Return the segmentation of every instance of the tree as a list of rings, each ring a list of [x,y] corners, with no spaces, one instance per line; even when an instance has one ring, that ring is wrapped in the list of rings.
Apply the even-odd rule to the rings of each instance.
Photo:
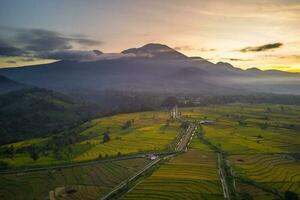
[[[37,147],[34,145],[30,145],[32,146],[29,146],[28,152],[31,158],[35,161],[39,158],[39,153]]]
[[[1,154],[5,155],[9,157],[13,157],[13,156],[15,152],[13,145],[8,146],[10,147],[4,147],[0,149],[0,154]]]
[[[133,120],[129,120],[126,122],[125,123],[122,127],[122,129],[126,129],[132,126],[133,124]]]
[[[168,97],[163,101],[162,106],[164,107],[171,108],[178,104],[178,101],[176,97],[173,96],[169,96],[171,97]]]
[[[268,127],[268,123],[266,122],[262,124],[260,124],[260,128],[263,129],[267,129]]]
[[[109,131],[105,132],[102,139],[102,143],[106,143],[106,142],[110,141]]]
[[[298,195],[295,193],[291,191],[287,191],[286,190],[284,199],[287,200],[299,200]]]
[[[182,129],[187,129],[189,127],[189,123],[184,121],[183,121],[180,126]]]
[[[5,161],[0,161],[0,170],[8,169],[9,167],[8,163],[4,162]]]

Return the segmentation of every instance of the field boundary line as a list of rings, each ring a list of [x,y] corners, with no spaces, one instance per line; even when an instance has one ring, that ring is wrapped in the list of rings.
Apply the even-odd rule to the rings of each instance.
[[[219,173],[222,186],[224,197],[226,199],[230,200],[230,196],[229,195],[227,183],[225,178],[221,164],[221,154],[219,153],[217,153],[218,161],[217,160],[218,164],[218,169]]]
[[[117,186],[109,192],[109,193],[102,197],[98,198],[98,200],[105,200],[110,198],[110,196],[117,192],[119,190],[126,186],[129,182],[134,180],[135,179],[140,175],[142,174],[156,164],[161,161],[161,158],[159,158],[155,160],[147,165],[142,169],[135,174],[131,177],[130,178],[123,181]]]

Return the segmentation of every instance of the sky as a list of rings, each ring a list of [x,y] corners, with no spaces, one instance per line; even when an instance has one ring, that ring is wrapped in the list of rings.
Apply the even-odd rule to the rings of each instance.
[[[199,56],[215,63],[220,61],[228,62],[237,67],[244,69],[255,67],[261,69],[276,69],[285,71],[300,72],[300,0],[165,0],[87,0],[83,1],[75,0],[0,0],[0,67],[12,67],[46,63],[72,56],[91,56],[95,50],[107,53],[117,53],[129,48],[142,46],[148,43],[158,43],[165,44],[189,56]]]

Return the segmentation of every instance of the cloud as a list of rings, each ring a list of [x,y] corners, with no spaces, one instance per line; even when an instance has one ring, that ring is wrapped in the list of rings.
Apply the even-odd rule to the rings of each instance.
[[[93,46],[102,44],[102,42],[100,41],[94,40],[83,38],[69,38],[70,41],[73,41],[79,44],[86,46]]]
[[[0,56],[22,56],[24,53],[24,51],[20,49],[10,45],[5,42],[0,40]]]
[[[81,51],[75,50],[73,46],[81,47],[85,48],[102,44],[102,41],[92,40],[79,35],[75,36],[70,36],[64,35],[60,33],[48,30],[40,29],[23,29],[4,27],[0,27],[3,28],[7,31],[10,31],[10,38],[4,38],[0,38],[0,55],[7,56],[21,56],[34,58],[57,57],[65,57],[70,58],[76,55],[81,56],[86,56],[91,55],[91,51]],[[1,42],[1,39],[7,41],[11,41],[10,43],[6,42],[7,43]],[[96,51],[92,54],[99,53],[99,52]]]
[[[243,61],[241,62],[246,61],[253,61],[253,59],[247,59],[233,58],[223,58],[221,59],[232,61]]]
[[[182,46],[178,46],[174,47],[175,50],[180,51],[198,51],[205,52],[210,51],[214,51],[217,49],[211,48],[195,48],[192,46],[188,45],[184,45]]]
[[[70,44],[70,40],[64,37],[58,33],[52,31],[36,29],[32,29],[34,30],[29,30],[23,31],[19,33],[18,34],[16,38],[17,43],[21,44],[23,45],[25,50],[30,51],[38,52],[43,51],[41,52],[47,51],[60,50],[71,49],[72,45]]]
[[[291,59],[300,60],[300,55],[287,55],[285,56],[281,56],[278,58],[283,59]]]
[[[19,60],[22,60],[20,61],[27,62],[31,62],[36,60],[33,58],[23,58]]]
[[[280,48],[283,44],[284,43],[279,43],[279,42],[277,43],[265,44],[265,45],[250,47],[246,47],[242,49],[239,50],[239,51],[244,53],[249,52],[257,52],[266,51],[272,49]]]
[[[78,61],[85,62],[89,61],[106,60],[118,59],[122,58],[135,57],[136,55],[130,53],[126,54],[120,53],[109,53],[103,54],[101,51],[97,50],[88,51],[70,50],[66,50],[64,51],[58,51],[48,54],[44,55],[43,59],[44,58],[48,59],[63,60]]]
[[[47,54],[40,56],[47,59],[64,60],[71,60],[82,61],[86,61],[97,60],[97,59],[102,53],[101,51],[97,50],[88,51],[74,50],[64,50],[60,51],[56,51],[49,53],[45,53]]]
[[[6,63],[13,64],[17,63],[17,62],[13,60],[9,60],[7,61],[6,62]]]

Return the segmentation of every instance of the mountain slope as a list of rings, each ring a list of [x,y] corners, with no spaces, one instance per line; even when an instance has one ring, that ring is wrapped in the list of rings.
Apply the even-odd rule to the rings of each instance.
[[[8,77],[23,83],[74,94],[74,93],[81,94],[87,93],[94,94],[108,90],[115,90],[145,92],[171,94],[210,94],[217,95],[262,92],[266,92],[290,94],[300,94],[300,75],[295,73],[290,73],[278,71],[244,70],[234,67],[228,63],[221,63],[214,64],[201,58],[190,58],[165,45],[157,44],[149,44],[139,48],[134,48],[123,51],[123,54],[129,54],[132,56],[126,56],[115,59],[107,59],[88,62],[68,61],[61,61],[54,63],[34,66],[0,70],[0,73]]]
[[[17,90],[23,88],[27,87],[26,86],[22,84],[8,78],[4,76],[0,75],[0,94],[2,94],[10,91]]]
[[[29,138],[45,136],[47,134],[57,132],[74,125],[94,115],[99,111],[99,107],[94,107],[76,102],[69,97],[56,92],[43,89],[34,88],[30,89],[25,89],[8,93],[0,96],[0,130],[1,144]]]

